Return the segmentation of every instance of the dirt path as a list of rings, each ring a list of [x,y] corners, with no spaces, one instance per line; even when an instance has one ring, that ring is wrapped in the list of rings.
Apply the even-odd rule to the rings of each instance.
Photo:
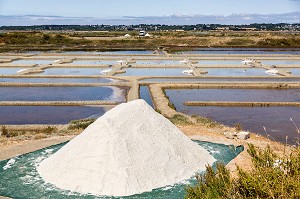
[[[13,142],[6,146],[2,146],[2,148],[0,151],[0,160],[4,160],[23,154],[29,153],[46,147],[61,143],[69,140],[73,138],[75,136],[71,135],[73,136],[59,136],[47,138],[46,139],[34,140],[23,141],[17,142]]]

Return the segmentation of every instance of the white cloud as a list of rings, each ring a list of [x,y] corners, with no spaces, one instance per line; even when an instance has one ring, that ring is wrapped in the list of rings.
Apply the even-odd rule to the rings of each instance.
[[[228,16],[220,15],[184,15],[176,14],[168,16],[155,17],[151,16],[138,17],[130,16],[125,16],[120,18],[110,19],[104,18],[82,17],[72,17],[50,16],[29,15],[21,16],[6,16],[0,15],[0,26],[27,25],[45,25],[54,24],[61,25],[67,24],[74,25],[72,24],[81,25],[105,24],[118,25],[123,24],[127,25],[144,23],[151,24],[167,24],[171,25],[176,24],[180,25],[199,24],[211,24],[215,23],[230,24],[239,24],[262,23],[300,23],[300,12],[293,12],[295,13],[277,14],[268,15],[254,14],[233,14]]]

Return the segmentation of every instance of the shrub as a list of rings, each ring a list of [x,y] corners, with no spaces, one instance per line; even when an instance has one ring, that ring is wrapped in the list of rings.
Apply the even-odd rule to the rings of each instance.
[[[284,199],[289,198],[300,198],[300,147],[293,148],[290,153],[280,156],[268,147],[264,150],[259,149],[250,143],[247,151],[251,156],[253,164],[253,169],[250,171],[245,171],[238,167],[238,177],[235,179],[230,178],[229,172],[224,165],[217,164],[216,172],[213,170],[211,166],[208,166],[204,175],[197,178],[198,183],[195,187],[190,186],[186,188],[186,198],[192,199],[197,198],[280,198]]]
[[[284,155],[284,157],[281,157],[275,153],[268,147],[264,150],[260,150],[252,145],[249,145],[248,153],[251,155],[253,164],[253,171],[250,172],[244,171],[240,168],[238,169],[239,177],[237,181],[237,187],[239,191],[244,197],[267,198],[300,198],[300,148],[299,146],[295,149],[289,154]]]
[[[243,129],[242,125],[240,123],[236,123],[234,126],[235,130],[238,132],[242,131]]]
[[[50,134],[55,132],[58,130],[54,127],[48,126],[42,130],[42,133],[45,134]]]
[[[2,127],[1,125],[1,130],[2,134],[0,135],[4,136],[9,137],[9,132],[7,128],[3,125]]]
[[[232,181],[230,177],[230,173],[228,169],[223,164],[217,163],[216,166],[216,171],[210,166],[206,166],[206,171],[204,175],[197,175],[196,178],[198,183],[195,187],[189,186],[186,189],[186,194],[187,192],[186,198],[191,199],[207,199],[222,198],[225,196],[231,197],[229,196],[233,195],[231,193],[232,187],[233,189]]]

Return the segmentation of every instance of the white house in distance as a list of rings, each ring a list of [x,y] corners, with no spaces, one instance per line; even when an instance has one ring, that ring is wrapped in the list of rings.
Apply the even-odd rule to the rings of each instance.
[[[146,35],[146,31],[141,30],[139,33],[139,36],[143,36],[142,37]]]

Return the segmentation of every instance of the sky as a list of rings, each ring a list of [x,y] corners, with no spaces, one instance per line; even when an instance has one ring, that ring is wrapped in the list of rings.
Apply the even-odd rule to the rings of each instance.
[[[254,15],[279,16],[285,14],[295,13],[300,12],[300,0],[143,0],[56,0],[0,0],[0,25],[23,23],[30,25],[29,23],[39,23],[38,17],[42,22],[46,23],[48,18],[49,23],[77,23],[79,24],[84,23],[106,22],[115,23],[131,17],[135,19],[136,22],[150,19],[159,18],[173,17],[174,20],[169,19],[168,23],[172,23],[176,24],[178,21],[178,17],[183,18],[199,17],[200,16],[221,17],[241,16],[240,24],[244,20],[242,16]],[[284,19],[288,22],[295,23],[300,19],[292,15],[291,19]],[[269,19],[271,23],[273,19]]]

